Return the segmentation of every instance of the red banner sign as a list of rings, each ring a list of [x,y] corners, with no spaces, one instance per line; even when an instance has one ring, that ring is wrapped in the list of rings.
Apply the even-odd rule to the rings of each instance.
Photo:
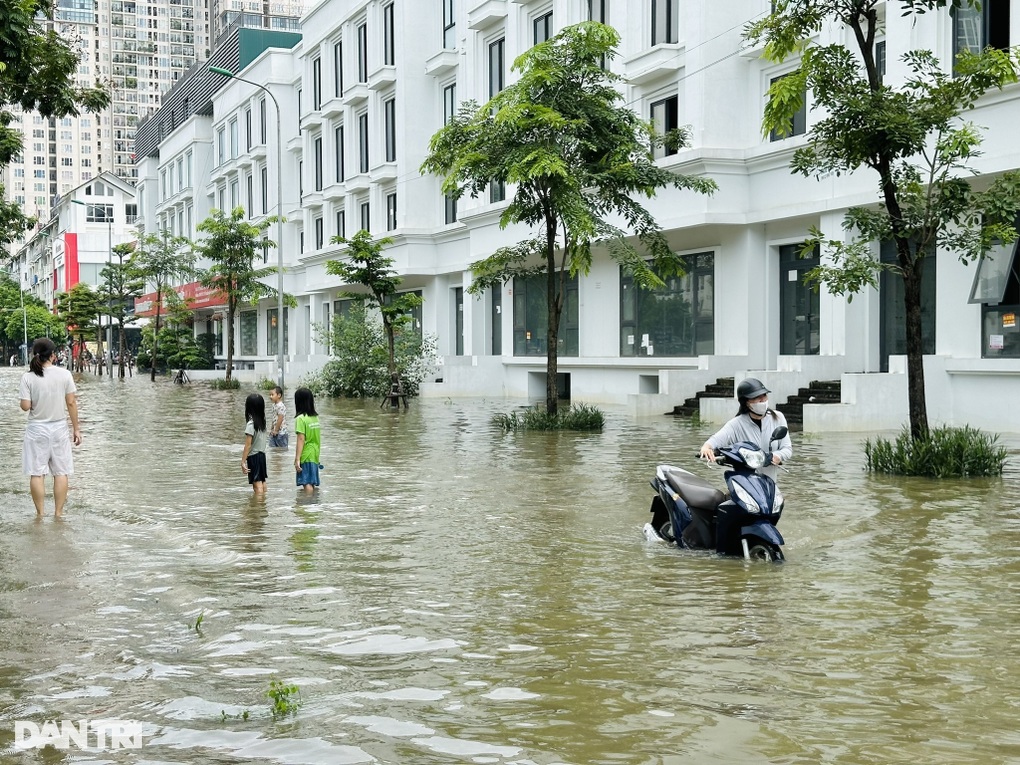
[[[226,297],[223,293],[202,285],[198,282],[192,282],[173,289],[181,299],[188,303],[188,308],[194,310],[225,306],[227,301]],[[135,316],[155,316],[156,293],[152,292],[137,298],[135,302]]]

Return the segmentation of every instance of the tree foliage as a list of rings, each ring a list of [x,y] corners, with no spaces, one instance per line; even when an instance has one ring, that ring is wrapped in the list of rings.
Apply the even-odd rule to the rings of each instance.
[[[244,208],[238,207],[228,214],[220,210],[212,210],[210,216],[198,224],[197,230],[206,236],[196,247],[200,256],[212,264],[201,276],[202,285],[218,290],[225,297],[227,305],[227,343],[226,380],[231,381],[235,341],[234,319],[239,303],[257,304],[260,299],[275,296],[277,291],[263,280],[278,271],[275,267],[256,268],[256,258],[265,246],[277,246],[273,241],[264,238],[264,233],[275,219],[270,218],[257,222],[246,221]]]
[[[385,237],[373,242],[368,231],[360,230],[350,239],[338,236],[331,238],[333,243],[345,245],[349,248],[343,260],[331,260],[326,263],[326,273],[340,277],[346,284],[363,286],[368,292],[347,291],[342,294],[380,312],[386,341],[388,374],[391,383],[399,377],[396,347],[396,338],[411,320],[411,312],[422,304],[422,298],[414,293],[397,291],[402,282],[393,269],[393,260],[382,254],[383,248],[391,244],[393,239]]]
[[[329,337],[329,342],[333,358],[317,373],[306,382],[318,394],[344,398],[383,397],[389,392],[391,378],[388,338],[381,321],[371,315],[365,302],[360,301],[353,304],[348,314],[334,316]],[[423,379],[434,370],[437,360],[435,336],[421,338],[415,332],[400,332],[395,337],[395,365],[406,395],[416,395]]]
[[[79,282],[68,291],[57,295],[57,314],[71,336],[77,343],[77,349],[75,353],[76,370],[84,372],[84,355],[86,339],[94,337],[98,340],[99,327],[98,322],[99,316],[104,307],[98,299],[97,295],[87,283]]]
[[[29,349],[34,338],[45,336],[52,337],[57,344],[63,343],[66,332],[61,322],[48,310],[43,302],[29,293],[22,293],[17,282],[5,273],[0,273],[0,345],[3,349],[4,361],[15,350],[27,341]]]
[[[144,279],[132,262],[131,257],[134,252],[134,243],[123,243],[113,246],[113,254],[118,256],[117,263],[111,262],[100,271],[100,285],[97,295],[97,299],[111,318],[116,320],[119,328],[118,373],[120,378],[125,378],[125,360],[126,352],[125,325],[134,321],[134,307],[136,298],[141,297],[145,284]]]
[[[619,37],[614,29],[594,21],[565,28],[551,39],[528,50],[512,64],[520,78],[481,107],[470,102],[433,137],[422,170],[443,177],[443,192],[456,197],[485,193],[491,183],[515,185],[514,196],[501,215],[500,225],[523,224],[533,228],[535,236],[472,264],[473,280],[470,290],[474,295],[518,277],[545,275],[549,309],[546,408],[553,415],[557,408],[558,329],[565,301],[567,277],[590,271],[593,245],[602,244],[643,286],[661,285],[660,274],[682,273],[682,262],[670,248],[657,223],[641,202],[667,186],[708,194],[716,187],[711,179],[683,176],[657,164],[652,158],[651,147],[665,141],[678,148],[687,142],[684,130],[656,137],[651,125],[620,103],[619,77],[602,65],[615,56]]]
[[[6,0],[0,4],[0,167],[5,166],[22,151],[20,129],[12,126],[15,108],[28,112],[36,111],[43,117],[77,116],[83,110],[98,112],[109,104],[109,94],[104,87],[77,87],[75,83],[80,56],[74,42],[64,39],[56,28],[46,28],[47,22],[52,21],[54,8],[53,0]],[[5,201],[4,189],[0,184],[0,249],[4,249],[19,237],[35,222],[16,204]]]
[[[1017,235],[1013,225],[1020,205],[1020,173],[1002,173],[982,189],[972,185],[970,163],[980,154],[980,128],[962,118],[985,92],[1017,81],[1017,52],[988,49],[980,53],[962,52],[951,70],[928,50],[910,50],[901,57],[907,76],[895,86],[884,81],[876,56],[876,38],[881,27],[880,6],[907,16],[978,5],[972,0],[899,0],[895,3],[876,0],[777,0],[774,13],[748,26],[744,33],[752,43],[764,43],[764,57],[776,62],[799,55],[797,71],[773,82],[762,125],[764,133],[784,130],[809,91],[820,116],[811,125],[806,144],[794,153],[791,170],[807,177],[846,174],[865,168],[878,174],[877,204],[849,209],[843,224],[845,235],[838,237],[815,229],[804,250],[811,251],[819,241],[826,246],[824,263],[810,272],[808,278],[835,294],[851,295],[877,283],[881,269],[893,270],[904,282],[910,433],[920,439],[928,430],[921,338],[921,260],[941,248],[968,263],[986,254],[995,243],[1013,241]],[[847,29],[852,45],[817,43],[813,37],[832,21]],[[877,257],[874,242],[891,241],[896,245],[897,262],[883,265]]]
[[[152,287],[155,307],[154,328],[152,335],[153,348],[150,358],[159,358],[158,344],[161,334],[164,303],[172,296],[177,297],[172,286],[195,277],[195,255],[192,243],[185,237],[173,236],[165,229],[158,233],[149,233],[141,239],[130,261],[130,268]],[[155,381],[156,365],[152,364],[150,368],[150,380]]]

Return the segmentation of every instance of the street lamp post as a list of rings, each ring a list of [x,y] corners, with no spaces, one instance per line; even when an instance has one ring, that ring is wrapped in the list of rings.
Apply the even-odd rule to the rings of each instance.
[[[21,310],[23,317],[23,336],[24,348],[23,361],[27,366],[28,360],[29,349],[27,341],[28,339],[27,326],[27,314],[24,301],[24,279],[23,277],[20,292],[20,300]]]
[[[105,204],[101,208],[107,223],[108,233],[108,242],[107,261],[108,269],[112,267],[112,230],[113,214],[107,215],[108,209]],[[107,339],[107,355],[112,358],[112,295],[108,295],[108,316]],[[94,209],[100,209],[100,205],[77,200],[69,200],[74,204],[86,207],[87,211],[90,206]],[[99,332],[101,337],[102,331],[102,322],[100,317],[100,321]],[[109,373],[112,378],[112,364],[111,362]],[[100,358],[100,363],[104,363],[105,359]]]
[[[228,69],[210,66],[208,71],[228,77],[255,87],[265,92],[273,102],[276,110],[277,133],[276,138],[277,170],[277,211],[276,220],[277,242],[277,269],[278,273],[277,288],[277,365],[277,383],[282,389],[284,386],[284,368],[285,358],[284,347],[285,333],[283,289],[284,285],[283,270],[284,266],[282,220],[282,175],[283,171],[282,160],[282,126],[281,109],[279,103],[273,94],[266,86],[239,76]]]

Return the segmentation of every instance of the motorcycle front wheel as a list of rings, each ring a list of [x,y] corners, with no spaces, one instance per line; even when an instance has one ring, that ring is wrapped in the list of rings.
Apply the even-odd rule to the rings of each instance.
[[[768,562],[779,561],[783,561],[784,557],[781,548],[776,545],[764,542],[757,538],[745,538],[746,559],[754,561],[763,561]]]

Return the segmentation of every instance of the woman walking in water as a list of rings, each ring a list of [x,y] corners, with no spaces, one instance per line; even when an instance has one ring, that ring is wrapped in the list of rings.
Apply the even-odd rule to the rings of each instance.
[[[23,470],[30,478],[31,495],[39,518],[44,514],[45,488],[45,475],[52,475],[55,507],[55,517],[61,517],[68,492],[68,476],[73,474],[72,442],[76,447],[82,443],[76,399],[76,388],[72,375],[68,370],[55,365],[56,349],[51,339],[43,337],[33,343],[29,369],[22,377],[19,396],[21,409],[29,413],[23,448]],[[67,422],[69,414],[72,430],[68,433]]]

